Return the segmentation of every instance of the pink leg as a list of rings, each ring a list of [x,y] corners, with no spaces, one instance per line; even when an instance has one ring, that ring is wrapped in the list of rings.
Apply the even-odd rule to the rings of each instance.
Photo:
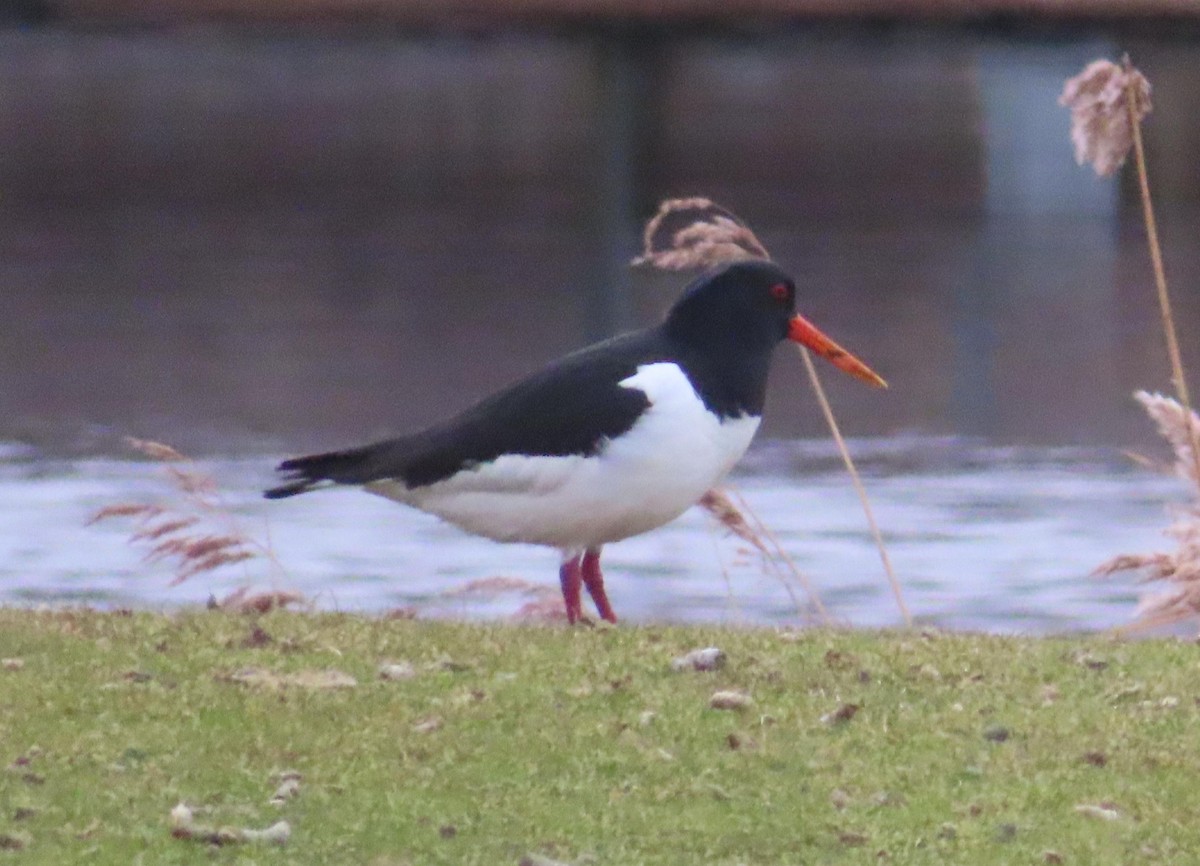
[[[590,548],[585,553],[582,560],[582,581],[592,598],[601,617],[611,623],[617,623],[617,618],[610,604],[606,594],[600,564],[600,548]]]
[[[575,554],[564,560],[560,567],[560,582],[568,621],[569,625],[575,623],[582,617],[581,590],[581,568],[579,555]]]

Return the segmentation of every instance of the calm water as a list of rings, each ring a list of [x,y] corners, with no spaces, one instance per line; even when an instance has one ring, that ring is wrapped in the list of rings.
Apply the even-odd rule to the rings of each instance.
[[[168,588],[169,569],[141,564],[119,520],[83,527],[88,514],[119,499],[159,499],[167,490],[154,464],[107,460],[12,462],[0,471],[0,543],[11,552],[0,564],[0,601],[11,603],[70,602],[161,607],[202,602],[246,582],[300,589],[324,608],[378,611],[408,605],[429,616],[510,616],[530,598],[518,593],[480,598],[455,593],[473,580],[502,575],[556,587],[556,555],[549,550],[477,540],[424,515],[355,491],[332,491],[272,504],[258,498],[271,459],[206,461],[247,532],[271,540],[286,574],[279,576],[261,563]],[[854,443],[911,610],[923,621],[946,627],[1031,632],[1096,629],[1128,622],[1135,603],[1135,586],[1129,577],[1101,582],[1087,576],[1098,563],[1114,554],[1159,548],[1166,501],[1182,499],[1181,484],[1131,468],[1119,454],[1080,450],[1000,450],[952,440],[896,439]],[[900,621],[855,497],[831,450],[822,443],[767,443],[752,451],[733,483],[758,514],[765,518],[838,621],[858,626],[895,624]],[[710,621],[769,624],[805,623],[780,583],[696,509],[661,530],[606,548],[607,580],[617,613],[629,621]]]
[[[483,38],[277,35],[213,31],[118,33],[0,30],[0,217],[0,440],[24,441],[54,453],[116,454],[124,432],[170,441],[195,452],[320,448],[428,423],[592,338],[655,319],[680,291],[681,279],[630,273],[640,228],[662,196],[706,193],[742,214],[800,282],[800,308],[892,382],[887,395],[827,375],[840,418],[853,436],[972,435],[1007,444],[1126,446],[1151,435],[1130,391],[1170,386],[1135,196],[1127,182],[1100,180],[1073,163],[1066,112],[1056,103],[1064,78],[1116,44],[1099,30],[1027,37],[899,29],[892,31],[817,30],[723,36],[666,33],[629,43],[541,33]],[[1122,39],[1154,82],[1156,111],[1146,129],[1179,321],[1200,321],[1200,254],[1194,229],[1200,210],[1200,111],[1194,110],[1200,43],[1177,37]],[[825,435],[796,357],[777,364],[763,433],[778,439]],[[1200,366],[1200,335],[1183,329],[1185,359]]]
[[[421,515],[351,492],[269,505],[256,498],[277,455],[346,445],[431,422],[589,339],[653,320],[679,292],[680,279],[628,272],[640,227],[662,196],[706,193],[742,214],[799,281],[801,309],[890,380],[886,394],[828,372],[825,381],[846,433],[861,438],[872,494],[915,613],[947,626],[1010,630],[1094,629],[1126,621],[1134,591],[1129,581],[1095,584],[1085,574],[1113,553],[1154,549],[1175,484],[1128,468],[1118,450],[1160,448],[1130,392],[1170,388],[1149,269],[1130,179],[1101,181],[1074,165],[1058,92],[1088,59],[1127,48],[1154,84],[1156,110],[1146,130],[1178,320],[1200,322],[1200,162],[1196,36],[1071,29],[1052,34],[908,28],[633,34],[622,39],[544,32],[457,36],[188,31],[0,30],[0,443],[0,530],[0,600],[165,605],[200,601],[245,579],[240,572],[167,589],[167,576],[141,566],[116,524],[82,528],[90,511],[113,500],[160,491],[153,466],[122,460],[125,434],[167,441],[205,459],[252,530],[266,519],[288,583],[328,606],[380,610],[408,603],[436,615],[509,615],[523,599],[466,600],[444,594],[472,580],[500,574],[554,583],[554,554],[474,540]],[[843,620],[862,626],[897,621],[853,492],[820,444],[824,427],[796,356],[780,353],[760,444],[735,481]],[[795,621],[788,594],[697,514],[606,552],[614,605],[628,619]],[[1183,328],[1184,359],[1200,370],[1199,332]]]

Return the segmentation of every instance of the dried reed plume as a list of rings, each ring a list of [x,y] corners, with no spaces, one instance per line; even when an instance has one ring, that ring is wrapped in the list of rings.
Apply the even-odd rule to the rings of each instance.
[[[135,521],[128,540],[147,547],[143,560],[148,563],[170,562],[175,573],[169,585],[175,586],[197,575],[261,557],[279,566],[270,548],[247,534],[221,499],[214,479],[196,468],[193,462],[170,446],[161,443],[127,437],[126,444],[138,453],[164,464],[166,477],[175,494],[167,504],[144,502],[118,502],[100,509],[87,521],[87,526],[112,518],[129,518]],[[278,590],[265,593],[252,593],[244,586],[212,606],[245,612],[266,610],[304,601],[303,596],[295,592]]]
[[[763,539],[746,518],[745,514],[734,504],[725,491],[719,488],[712,488],[703,495],[697,504],[708,512],[722,525],[734,535],[751,545],[754,549],[765,556],[770,556],[769,551]]]
[[[769,254],[747,225],[731,212],[708,199],[697,197],[693,198],[664,200],[655,215],[648,221],[643,234],[644,253],[632,261],[633,266],[648,264],[663,270],[678,271],[710,267],[726,262],[756,258],[769,259]]]
[[[1107,60],[1093,61],[1078,75],[1066,82],[1059,102],[1072,111],[1071,135],[1078,164],[1090,163],[1099,176],[1110,176],[1124,163],[1131,149],[1134,153],[1143,215],[1163,330],[1177,396],[1185,412],[1185,424],[1190,424],[1192,407],[1174,321],[1153,206],[1140,122],[1152,111],[1150,83],[1134,66],[1127,54],[1119,66]],[[1196,460],[1200,462],[1200,429],[1191,426],[1188,434]]]
[[[648,222],[643,235],[644,253],[633,261],[634,265],[648,264],[661,269],[674,271],[706,268],[725,262],[758,258],[771,259],[766,248],[745,223],[732,212],[703,197],[663,200],[654,217]],[[753,523],[747,520],[730,499],[719,491],[709,491],[698,503],[712,514],[721,524],[766,555],[765,561],[777,568],[775,556],[793,576],[801,581],[825,623],[829,624],[829,617],[811,585],[760,519],[752,514]],[[860,499],[887,577],[906,625],[912,626],[912,620],[864,488],[842,436],[809,353],[801,347],[807,371],[826,419]],[[778,570],[785,587],[791,595],[791,586]],[[774,555],[768,551],[764,538],[770,540]],[[750,513],[743,500],[740,510]]]
[[[1200,476],[1197,472],[1197,457],[1192,432],[1200,422],[1200,418],[1176,400],[1166,396],[1139,391],[1134,394],[1175,452],[1174,473],[1191,484],[1196,501],[1177,510],[1175,520],[1164,532],[1176,541],[1176,549],[1171,553],[1122,554],[1100,565],[1093,574],[1107,576],[1120,571],[1139,570],[1144,573],[1144,581],[1166,581],[1167,589],[1142,596],[1138,606],[1135,620],[1127,629],[1143,629],[1176,623],[1200,615]]]
[[[1105,177],[1113,175],[1124,163],[1134,144],[1134,134],[1141,121],[1152,109],[1150,98],[1151,88],[1146,78],[1130,65],[1120,66],[1107,60],[1096,60],[1087,65],[1081,73],[1067,81],[1059,100],[1060,104],[1070,109],[1072,117],[1071,137],[1078,165],[1091,164],[1098,175]]]

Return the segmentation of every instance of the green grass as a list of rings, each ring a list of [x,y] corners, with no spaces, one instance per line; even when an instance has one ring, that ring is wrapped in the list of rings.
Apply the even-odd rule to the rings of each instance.
[[[24,666],[0,672],[0,835],[0,863],[514,864],[531,854],[573,864],[1076,863],[1182,863],[1200,849],[1200,658],[1194,645],[1176,641],[1117,642],[1107,638],[1008,638],[973,635],[810,631],[798,635],[709,627],[550,628],[367,619],[348,615],[110,614],[0,610],[0,657],[20,658]],[[207,824],[262,828],[286,818],[294,831],[286,848],[248,843],[218,848],[172,837],[167,815],[182,800]],[[335,689],[241,684],[230,675],[249,667],[280,673],[335,669],[358,679],[355,687]],[[724,648],[730,663],[719,673],[673,673],[671,658],[706,644]],[[741,712],[708,709],[708,698],[718,688],[751,693],[755,705]],[[268,804],[281,770],[303,773],[300,794],[282,806]],[[418,674],[407,681],[382,681],[376,667],[387,660],[410,661]],[[1120,816],[1110,821],[1076,811],[1082,805],[1109,804]],[[847,722],[821,720],[848,702],[862,706]]]

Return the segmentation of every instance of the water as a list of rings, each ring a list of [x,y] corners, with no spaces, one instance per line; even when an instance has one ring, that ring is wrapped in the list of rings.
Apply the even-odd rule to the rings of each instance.
[[[886,395],[830,374],[827,383],[844,427],[856,436],[908,433],[982,436],[1001,443],[1127,445],[1150,433],[1129,392],[1170,386],[1133,185],[1098,179],[1073,163],[1066,112],[1055,103],[1064,78],[1115,44],[1094,31],[1020,38],[940,30],[786,30],[763,38],[666,32],[634,47],[573,34],[507,34],[487,38],[192,32],[90,32],[50,29],[0,31],[0,195],[0,436],[63,452],[116,454],[122,433],[166,440],[195,452],[320,449],[426,424],[599,335],[652,320],[678,295],[681,279],[630,272],[641,226],[663,196],[706,193],[743,215],[799,281],[801,310],[892,382]],[[1154,82],[1156,111],[1146,130],[1178,320],[1200,320],[1200,249],[1192,242],[1200,191],[1191,154],[1200,149],[1200,113],[1190,110],[1200,43],[1188,36],[1124,40]],[[776,438],[817,438],[825,429],[795,357],[778,362],[762,432]],[[1184,360],[1200,360],[1198,332],[1182,329]]]
[[[950,627],[1042,631],[1100,628],[1128,621],[1137,589],[1128,578],[1097,584],[1086,574],[1115,553],[1157,549],[1175,483],[1127,467],[1118,450],[1162,448],[1129,393],[1170,386],[1133,184],[1096,178],[1074,165],[1058,90],[1089,59],[1127,48],[1154,83],[1155,112],[1145,129],[1178,321],[1200,321],[1200,247],[1192,241],[1200,202],[1196,32],[1093,27],[1037,33],[914,27],[781,29],[777,32],[503,32],[479,38],[451,35],[185,30],[0,29],[0,341],[0,442],[20,443],[0,452],[0,601],[162,606],[199,603],[261,573],[236,570],[169,588],[166,572],[141,565],[117,522],[83,528],[88,513],[117,499],[161,494],[155,466],[124,460],[123,435],[160,439],[201,457],[250,531],[269,529],[287,584],[327,607],[378,611],[409,604],[430,615],[509,616],[526,598],[446,595],[473,580],[502,574],[554,585],[553,553],[474,540],[419,514],[358,493],[328,493],[270,505],[257,498],[278,455],[351,445],[432,422],[594,337],[653,320],[679,294],[680,279],[629,272],[641,225],[665,195],[708,194],[743,215],[798,280],[801,310],[891,381],[883,393],[826,369],[825,382],[845,431],[859,437],[872,497],[915,614]],[[740,468],[735,484],[778,534],[838,619],[857,625],[895,624],[898,618],[853,492],[823,443],[824,425],[794,353],[779,353],[759,445]],[[801,619],[780,583],[692,512],[670,526],[605,551],[612,598],[623,618],[781,623]],[[1200,330],[1182,329],[1184,362],[1200,370]]]
[[[322,608],[379,612],[410,605],[423,616],[506,618],[530,599],[518,593],[481,597],[456,592],[472,581],[500,575],[556,587],[556,555],[550,550],[478,540],[421,513],[354,491],[330,491],[270,504],[258,497],[274,458],[203,460],[202,467],[218,479],[226,503],[249,534],[270,539],[284,574],[259,561],[200,576],[172,589],[168,567],[142,564],[119,519],[84,527],[90,513],[119,500],[159,500],[168,490],[157,464],[109,459],[13,461],[0,470],[0,547],[11,551],[0,564],[0,603],[62,602],[158,608],[200,603],[247,583],[301,590]],[[853,443],[911,611],[922,621],[949,628],[1032,633],[1100,629],[1129,622],[1137,598],[1134,580],[1127,575],[1100,582],[1087,574],[1115,554],[1163,548],[1164,504],[1186,493],[1177,481],[1128,466],[1128,460],[1112,452],[1077,449],[997,449],[952,439],[900,438]],[[732,483],[776,534],[837,621],[858,626],[891,626],[901,621],[856,498],[833,452],[825,443],[764,442],[750,453]],[[807,622],[779,581],[697,508],[662,529],[606,548],[607,582],[615,608],[625,621],[717,622],[780,625]]]

